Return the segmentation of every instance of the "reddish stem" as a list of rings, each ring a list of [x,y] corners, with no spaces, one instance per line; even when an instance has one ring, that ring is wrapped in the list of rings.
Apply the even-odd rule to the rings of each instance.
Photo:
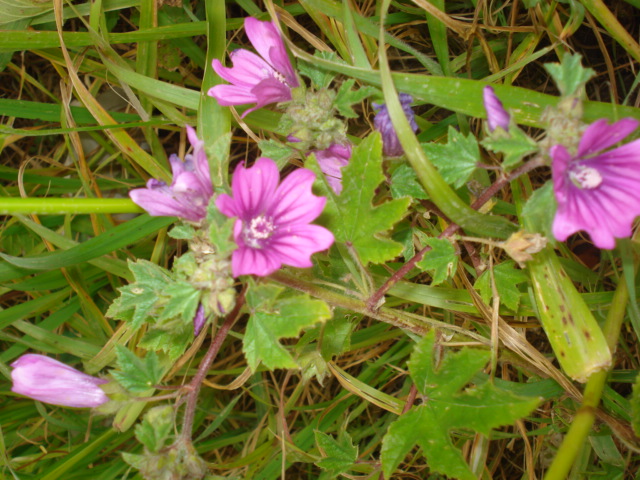
[[[235,307],[225,320],[216,333],[207,352],[201,362],[195,375],[186,387],[187,395],[181,436],[187,441],[191,442],[192,433],[198,396],[203,382],[227,335],[237,319],[239,315],[240,309],[244,302],[244,291],[238,297]]]

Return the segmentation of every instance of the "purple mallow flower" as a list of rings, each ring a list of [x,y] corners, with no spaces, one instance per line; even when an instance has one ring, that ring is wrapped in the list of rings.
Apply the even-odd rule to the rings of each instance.
[[[502,103],[495,94],[493,87],[489,86],[485,86],[483,90],[483,99],[484,105],[487,115],[488,128],[491,133],[499,127],[506,131],[509,131],[510,116],[504,108]]]
[[[553,224],[553,235],[562,242],[570,235],[582,229],[587,232],[596,246],[603,249],[611,249],[615,247],[615,238],[629,237],[632,233],[632,223],[640,213],[640,140],[636,140],[625,145],[603,152],[632,133],[640,122],[630,118],[626,118],[612,124],[603,119],[599,120],[587,127],[580,141],[576,155],[571,155],[563,145],[557,145],[551,148],[552,168],[554,191],[558,203],[558,207]]]
[[[314,151],[316,159],[321,170],[324,174],[330,187],[338,196],[342,190],[342,174],[341,169],[349,163],[352,151],[352,145],[349,143],[343,145],[339,144],[332,144],[329,148],[322,150]]]
[[[13,384],[12,391],[42,402],[55,405],[83,408],[97,407],[110,400],[99,386],[109,382],[105,379],[101,379],[88,375],[54,359],[39,354],[25,354],[11,364],[13,368],[11,373]]]
[[[234,228],[234,238],[238,246],[232,255],[232,272],[234,277],[250,274],[266,276],[280,268],[282,264],[303,268],[313,266],[310,258],[313,253],[327,249],[334,241],[334,235],[324,227],[308,224],[320,215],[326,202],[326,198],[313,195],[311,189],[316,174],[307,169],[298,169],[291,173],[279,184],[279,174],[277,166],[272,159],[260,157],[250,169],[241,164],[235,170],[232,182],[233,197],[223,194],[216,199],[216,206],[225,216],[237,218]]]
[[[374,118],[374,128],[380,132],[382,136],[383,148],[383,155],[390,157],[395,157],[403,155],[404,151],[400,143],[399,139],[391,121],[386,104],[378,104],[374,103],[373,108],[377,112]],[[406,117],[409,122],[411,127],[414,132],[418,131],[418,126],[415,120],[415,115],[411,107],[412,98],[410,94],[400,93],[399,98],[401,105]]]
[[[212,65],[217,74],[232,85],[216,85],[209,90],[208,94],[216,99],[221,106],[251,104],[255,102],[256,106],[244,112],[243,117],[252,111],[272,103],[283,102],[291,100],[291,89],[299,85],[298,81],[287,54],[281,35],[273,22],[267,21],[260,21],[251,17],[247,17],[244,24],[247,36],[259,55],[244,49],[237,49],[229,55],[233,64],[232,68],[224,67],[219,60],[214,59]]]
[[[204,148],[204,142],[198,139],[194,129],[187,126],[188,138],[194,149],[193,154],[185,156],[184,163],[175,154],[170,156],[170,161],[173,173],[173,180],[170,186],[163,182],[155,179],[150,179],[147,183],[146,188],[132,190],[129,194],[133,201],[153,216],[175,216],[193,222],[198,222],[206,216],[206,209],[213,192],[208,163]]]

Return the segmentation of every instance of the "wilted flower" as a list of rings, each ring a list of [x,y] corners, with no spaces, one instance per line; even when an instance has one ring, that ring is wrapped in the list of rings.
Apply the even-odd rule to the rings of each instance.
[[[521,268],[525,268],[525,262],[532,260],[533,258],[532,254],[540,252],[547,244],[547,239],[538,233],[529,233],[521,230],[514,233],[505,241],[501,243],[501,246],[510,257],[517,261]]]
[[[348,143],[343,145],[339,144],[334,144],[324,150],[319,150],[313,152],[321,170],[324,174],[330,187],[338,196],[342,190],[342,174],[341,169],[348,164],[351,156],[352,150],[352,145]]]
[[[163,182],[155,179],[150,179],[147,183],[146,188],[132,190],[129,194],[133,201],[153,216],[176,216],[192,222],[198,222],[206,216],[206,209],[213,192],[208,163],[204,148],[204,142],[198,139],[194,129],[187,126],[188,138],[194,149],[193,154],[185,156],[184,162],[179,159],[177,155],[171,155],[170,159],[173,175],[173,180],[170,186]]]
[[[327,249],[334,241],[333,234],[324,227],[308,224],[320,215],[326,202],[326,198],[313,195],[311,189],[315,176],[309,169],[298,169],[287,176],[279,185],[279,174],[277,166],[272,159],[260,157],[250,169],[241,164],[236,168],[232,182],[233,197],[223,194],[217,198],[216,205],[223,214],[229,217],[238,217],[234,227],[234,238],[239,247],[232,253],[232,272],[234,276],[253,274],[261,276],[269,275],[284,264],[301,268],[313,266],[310,258],[313,253]]]
[[[555,196],[559,205],[553,223],[553,235],[562,242],[570,235],[581,230],[588,232],[594,244],[601,249],[611,249],[615,247],[615,238],[629,237],[632,232],[632,224],[636,216],[640,215],[640,140],[636,140],[620,147],[602,152],[626,137],[635,130],[640,122],[629,118],[610,124],[602,118],[589,126],[582,135],[576,155],[571,155],[563,145],[553,146],[550,151]]]
[[[54,359],[39,354],[25,354],[11,364],[13,368],[11,373],[13,384],[11,391],[48,404],[80,408],[97,407],[107,402],[109,399],[99,385],[109,382],[105,379],[101,379],[88,375]]]
[[[212,65],[217,74],[232,85],[216,85],[209,90],[208,94],[216,99],[221,106],[251,104],[255,102],[256,106],[244,112],[243,116],[259,108],[272,103],[283,102],[291,100],[291,89],[299,84],[279,32],[274,23],[269,21],[260,21],[252,17],[246,17],[244,24],[248,38],[260,55],[256,54],[244,49],[237,49],[229,55],[233,64],[232,68],[224,67],[219,60],[214,59]]]
[[[506,131],[509,131],[510,116],[504,108],[502,103],[495,94],[493,87],[489,86],[485,86],[483,90],[483,100],[485,109],[487,113],[487,118],[488,128],[491,133],[499,127]]]
[[[404,152],[390,118],[387,106],[384,104],[378,104],[374,103],[373,108],[377,112],[374,118],[374,128],[382,134],[383,152],[385,156],[393,157],[402,156]],[[410,94],[400,93],[399,98],[401,105],[406,117],[409,122],[411,127],[414,132],[418,131],[418,126],[415,120],[415,115],[411,107],[412,98]]]

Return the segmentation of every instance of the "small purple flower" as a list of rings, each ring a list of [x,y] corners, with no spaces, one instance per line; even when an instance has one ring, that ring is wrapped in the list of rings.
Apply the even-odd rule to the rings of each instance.
[[[99,385],[109,382],[105,379],[101,379],[88,375],[54,359],[39,354],[25,354],[11,364],[13,368],[11,373],[13,384],[12,391],[42,402],[55,405],[83,408],[97,407],[107,402],[109,399]]]
[[[386,104],[378,104],[374,103],[373,108],[377,112],[374,118],[374,128],[380,132],[382,136],[383,148],[383,155],[390,157],[395,157],[402,156],[404,152],[396,132],[392,124]],[[399,98],[401,105],[406,117],[409,122],[411,127],[414,132],[418,131],[418,126],[415,120],[415,115],[411,107],[412,98],[410,94],[400,93]]]
[[[205,310],[203,304],[200,304],[193,319],[194,332],[194,336],[198,336],[205,324],[206,320]]]
[[[349,143],[343,145],[339,144],[334,144],[324,150],[314,151],[315,156],[321,170],[324,174],[330,187],[338,196],[342,190],[342,174],[341,169],[349,163],[352,151],[352,145]]]
[[[279,174],[277,166],[272,159],[260,157],[250,169],[241,164],[235,170],[232,182],[233,197],[223,194],[217,198],[216,205],[223,214],[229,217],[238,217],[234,227],[234,238],[238,246],[232,255],[232,272],[234,277],[250,274],[265,276],[274,272],[283,264],[301,268],[312,267],[310,256],[314,253],[327,249],[334,241],[334,235],[324,227],[308,224],[320,215],[326,202],[326,198],[313,195],[311,189],[316,174],[307,169],[298,169],[291,173],[279,184]]]
[[[213,192],[208,163],[204,148],[204,142],[198,139],[193,128],[187,126],[188,138],[194,149],[193,154],[185,156],[184,163],[174,154],[169,157],[173,173],[173,180],[170,186],[163,182],[155,179],[150,179],[147,183],[146,188],[132,190],[129,194],[133,201],[153,216],[175,216],[193,222],[198,222],[206,216],[206,209]]]
[[[283,41],[275,24],[269,21],[260,21],[252,17],[246,17],[244,24],[247,36],[259,55],[244,49],[238,49],[230,54],[233,68],[224,67],[219,60],[214,59],[212,65],[217,74],[232,85],[216,85],[209,90],[208,94],[216,99],[221,106],[251,104],[255,102],[256,106],[244,112],[242,116],[271,103],[291,101],[291,89],[299,85],[298,81],[286,51]]]
[[[572,156],[563,145],[557,145],[551,148],[552,168],[554,191],[558,203],[558,207],[553,224],[553,233],[557,240],[563,241],[570,235],[582,229],[587,232],[596,246],[603,249],[611,249],[615,247],[615,238],[631,237],[633,220],[640,214],[640,140],[636,140],[625,145],[603,152],[632,133],[638,126],[640,122],[630,118],[626,118],[612,124],[603,119],[599,120],[587,127],[579,143],[577,154]]]
[[[485,109],[487,113],[487,119],[489,131],[493,132],[499,127],[506,131],[509,131],[510,116],[504,108],[502,103],[495,94],[493,87],[489,86],[485,86],[483,90],[483,100]]]

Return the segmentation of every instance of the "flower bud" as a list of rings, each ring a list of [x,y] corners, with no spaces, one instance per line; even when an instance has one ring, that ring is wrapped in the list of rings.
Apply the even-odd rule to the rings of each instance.
[[[506,133],[509,130],[510,116],[504,108],[501,102],[495,94],[494,90],[490,85],[483,88],[483,101],[487,116],[488,128],[490,132],[494,132],[498,127],[503,129]]]
[[[396,157],[404,155],[404,151],[391,120],[386,104],[381,104],[373,103],[373,109],[377,112],[374,118],[374,128],[381,133],[383,145],[383,154],[388,157]],[[418,131],[418,126],[415,120],[415,115],[411,107],[412,98],[410,94],[400,93],[399,98],[404,113],[414,133]]]
[[[42,402],[55,405],[83,408],[97,407],[107,402],[109,399],[99,385],[107,383],[107,380],[88,375],[56,360],[43,355],[33,354],[27,354],[22,356],[10,365],[14,368],[11,373],[13,384],[12,391]]]

